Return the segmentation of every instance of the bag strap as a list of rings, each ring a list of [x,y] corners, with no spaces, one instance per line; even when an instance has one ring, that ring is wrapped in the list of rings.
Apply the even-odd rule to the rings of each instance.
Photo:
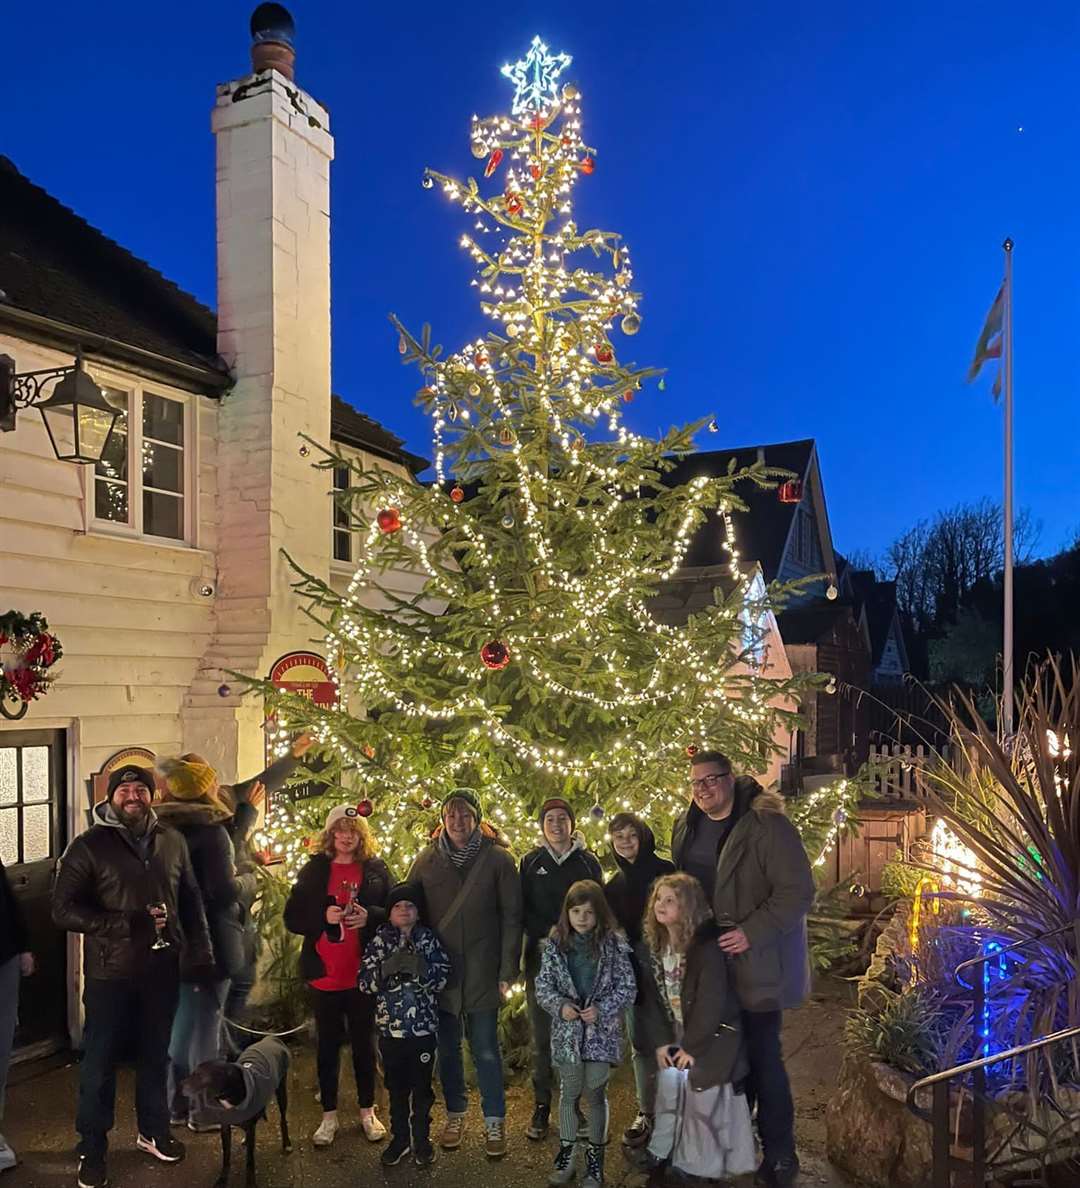
[[[444,933],[459,912],[469,894],[473,889],[490,853],[491,847],[487,846],[482,849],[450,905],[435,927],[438,933]]]

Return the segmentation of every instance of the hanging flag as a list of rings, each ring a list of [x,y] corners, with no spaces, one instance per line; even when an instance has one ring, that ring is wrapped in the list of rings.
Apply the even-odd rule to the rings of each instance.
[[[971,382],[976,378],[985,362],[991,359],[1000,359],[1002,354],[1002,335],[1006,293],[1006,286],[1003,282],[990,309],[975,349],[974,356],[967,377],[967,382]],[[994,387],[995,399],[1000,393],[1000,372]]]

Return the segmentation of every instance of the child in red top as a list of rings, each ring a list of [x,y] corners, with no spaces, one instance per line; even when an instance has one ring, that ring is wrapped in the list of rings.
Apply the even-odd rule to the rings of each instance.
[[[312,1139],[316,1146],[330,1146],[338,1132],[337,1104],[340,1047],[347,1032],[351,1046],[362,1128],[369,1141],[381,1140],[387,1132],[375,1113],[375,1037],[373,996],[359,992],[356,985],[365,942],[386,919],[386,902],[392,880],[384,862],[374,855],[373,841],[366,822],[354,806],[337,806],[329,812],[320,850],[303,868],[286,904],[284,918],[287,929],[304,937],[300,963],[301,974],[311,987],[317,1039],[317,1067],[323,1118]]]

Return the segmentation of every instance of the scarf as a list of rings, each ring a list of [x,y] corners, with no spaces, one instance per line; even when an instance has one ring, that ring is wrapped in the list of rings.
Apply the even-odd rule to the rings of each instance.
[[[438,844],[443,853],[459,871],[465,868],[478,854],[483,835],[478,827],[473,832],[465,846],[459,849],[452,844],[445,829],[440,833]]]

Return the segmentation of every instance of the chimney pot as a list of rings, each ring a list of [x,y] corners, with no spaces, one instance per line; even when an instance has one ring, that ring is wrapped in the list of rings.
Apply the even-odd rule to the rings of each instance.
[[[251,55],[253,70],[259,72],[270,69],[275,69],[290,81],[294,79],[295,57],[294,39],[295,25],[291,15],[284,6],[274,3],[261,3],[251,16],[250,28],[252,36]]]

